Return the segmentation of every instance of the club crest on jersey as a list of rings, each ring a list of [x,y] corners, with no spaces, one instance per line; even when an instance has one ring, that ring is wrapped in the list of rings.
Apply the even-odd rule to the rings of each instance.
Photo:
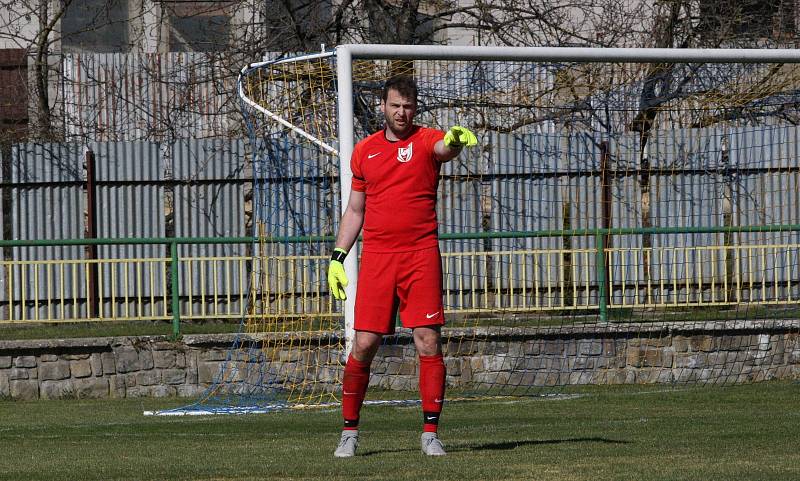
[[[398,148],[397,160],[402,163],[408,162],[412,159],[413,151],[413,143],[409,143],[408,147],[404,148]]]

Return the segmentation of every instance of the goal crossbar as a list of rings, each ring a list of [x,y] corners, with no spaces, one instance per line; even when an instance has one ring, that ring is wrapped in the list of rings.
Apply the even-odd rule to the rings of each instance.
[[[383,44],[347,44],[336,47],[337,56],[341,60],[343,56],[355,59],[406,59],[425,60],[446,59],[511,61],[509,60],[584,62],[635,62],[646,63],[669,62],[762,63],[800,63],[800,49],[704,49],[688,48],[684,49],[662,48],[606,48],[574,47],[503,47],[481,46],[439,46]]]

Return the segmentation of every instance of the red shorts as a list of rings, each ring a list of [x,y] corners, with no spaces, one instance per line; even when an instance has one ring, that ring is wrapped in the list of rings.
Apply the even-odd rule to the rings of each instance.
[[[395,316],[398,311],[403,327],[410,328],[440,325],[444,324],[442,293],[442,270],[439,250],[437,246],[430,248],[411,252],[393,253],[363,253],[359,271],[355,307],[354,329],[386,334],[394,333]]]

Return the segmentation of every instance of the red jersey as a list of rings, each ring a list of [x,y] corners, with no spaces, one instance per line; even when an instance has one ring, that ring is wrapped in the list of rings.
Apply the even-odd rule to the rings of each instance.
[[[434,145],[444,137],[444,132],[414,125],[411,135],[404,139],[393,142],[386,139],[383,130],[371,135],[356,145],[351,158],[351,169],[353,173],[352,189],[366,193],[365,215],[363,226],[363,251],[378,253],[413,251],[438,246],[438,226],[436,214],[436,201],[441,163],[434,154]]]

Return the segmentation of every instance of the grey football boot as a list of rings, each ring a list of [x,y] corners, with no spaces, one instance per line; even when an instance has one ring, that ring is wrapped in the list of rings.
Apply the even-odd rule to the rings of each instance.
[[[438,438],[436,433],[430,432],[424,432],[421,437],[421,448],[423,453],[429,456],[442,456],[446,455],[443,445]]]
[[[358,445],[358,430],[343,430],[341,436],[339,443],[334,453],[334,456],[340,458],[351,457],[355,455]]]

